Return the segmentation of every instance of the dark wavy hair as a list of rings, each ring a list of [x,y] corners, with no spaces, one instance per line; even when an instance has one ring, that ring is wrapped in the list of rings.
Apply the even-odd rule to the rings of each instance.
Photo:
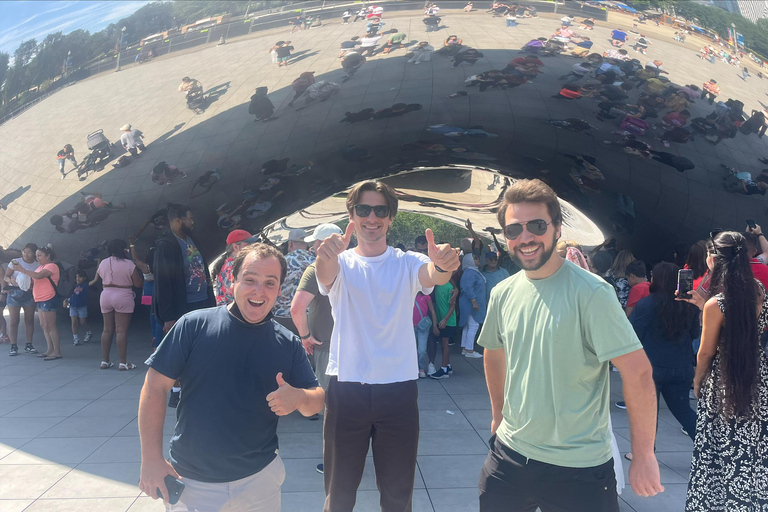
[[[698,308],[688,303],[675,300],[678,273],[680,269],[675,263],[661,262],[654,266],[652,273],[652,278],[649,290],[656,300],[656,314],[667,341],[676,342],[693,326],[693,322],[698,321]]]
[[[125,240],[121,239],[113,239],[108,243],[107,248],[108,255],[120,259],[126,259],[126,251],[128,246]]]
[[[757,317],[758,287],[752,273],[746,241],[741,233],[730,231],[718,233],[707,245],[707,250],[714,259],[710,288],[712,294],[722,294],[724,298],[724,315],[726,319],[721,328],[718,348],[720,355],[719,365],[724,385],[724,395],[721,408],[726,417],[743,416],[751,416],[752,404],[755,397],[759,376],[760,346]]]
[[[697,279],[707,273],[708,269],[706,262],[707,254],[707,250],[706,241],[700,240],[691,246],[686,260],[686,264],[689,269],[693,270],[693,278]]]

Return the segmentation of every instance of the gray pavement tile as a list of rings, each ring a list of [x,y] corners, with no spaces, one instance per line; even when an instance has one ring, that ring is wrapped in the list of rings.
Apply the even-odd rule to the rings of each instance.
[[[479,492],[476,486],[473,488],[470,487],[453,489],[449,488],[428,489],[430,499],[436,511],[447,512],[474,512],[479,510]]]
[[[7,415],[27,404],[29,402],[26,400],[0,400],[0,417]]]
[[[0,460],[13,452],[18,448],[22,446],[32,439],[31,437],[23,438],[12,438],[0,437]]]
[[[427,488],[433,489],[477,488],[480,471],[487,454],[465,455],[451,455],[427,456],[418,456],[418,465]]]
[[[418,399],[419,411],[443,411],[450,410],[454,412],[458,411],[457,402],[447,395],[420,395]]]
[[[0,464],[24,465],[39,464],[60,464],[73,466],[83,461],[109,438],[105,437],[88,437],[86,438],[38,438],[30,441],[12,453],[0,460]]]
[[[26,418],[59,417],[68,417],[91,403],[91,400],[62,400],[58,401],[52,400],[35,400],[30,402],[23,402],[26,404],[6,414],[5,417]],[[0,402],[0,407],[2,406],[2,402]]]
[[[120,416],[136,417],[139,403],[138,395],[135,398],[118,400],[114,399],[99,399],[92,402],[90,404],[74,413],[72,417],[97,417]]]
[[[418,455],[484,455],[488,453],[488,448],[483,440],[475,430],[470,428],[463,430],[435,431],[428,431],[422,430],[419,437]]]
[[[45,499],[68,498],[82,498],[82,490],[87,488],[90,498],[114,498],[118,497],[135,498],[140,494],[138,487],[140,463],[103,463],[101,464],[81,464],[63,477],[41,496]]]
[[[323,420],[322,416],[317,420],[310,420],[297,412],[295,412],[289,415],[279,418],[277,431],[280,436],[283,433],[295,432],[302,433],[322,433],[323,429]]]
[[[97,510],[101,512],[124,512],[132,505],[135,500],[134,498],[95,498],[91,499],[40,499],[24,510],[31,512],[77,512],[85,510]]]
[[[129,423],[131,422],[131,418],[126,416],[106,416],[104,417],[71,417],[58,421],[39,435],[39,437],[54,438],[89,437],[110,436],[114,435]],[[51,418],[37,418],[33,421],[40,422],[46,420],[51,420]]]
[[[470,424],[462,411],[458,410],[452,411],[455,414],[450,414],[442,410],[420,410],[419,415],[420,427],[421,431],[434,431],[457,430],[463,430],[471,428]]]
[[[0,488],[0,500],[10,499],[15,500],[35,500],[71,471],[70,467],[59,465],[46,465],[42,466],[30,465],[0,465],[0,480],[3,484]]]
[[[491,424],[492,416],[490,408],[488,409],[484,409],[464,410],[463,413],[472,426],[476,429],[487,429]]]
[[[33,503],[33,500],[10,500],[0,499],[0,512],[21,512],[26,509],[29,505]]]
[[[128,509],[131,512],[164,512],[165,510],[162,500],[154,500],[147,496],[143,494],[138,497]]]
[[[284,459],[301,458],[322,459],[322,433],[300,433],[290,432],[288,433],[283,433],[279,435],[279,449],[280,456]]]
[[[22,417],[18,418],[2,417],[0,420],[0,438],[29,438],[38,436],[47,430],[65,420],[63,417],[28,418]]]
[[[655,512],[678,512],[684,508],[685,498],[687,491],[687,484],[679,483],[675,484],[664,484],[664,492],[653,497],[644,498],[635,495],[631,488],[625,487],[621,499],[638,511],[652,510]]]
[[[92,463],[104,463],[141,462],[140,444],[139,437],[113,437],[108,439],[90,454],[85,460],[81,461],[87,464]],[[171,437],[168,435],[163,437],[163,454],[167,454]]]

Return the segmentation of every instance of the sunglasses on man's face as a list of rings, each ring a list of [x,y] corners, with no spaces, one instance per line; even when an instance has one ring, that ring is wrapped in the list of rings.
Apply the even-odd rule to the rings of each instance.
[[[386,205],[379,205],[373,206],[362,204],[356,204],[354,208],[356,215],[362,218],[368,217],[372,210],[377,218],[387,218],[389,215],[389,207]]]
[[[529,231],[528,232],[535,236],[539,236],[544,235],[547,231],[549,223],[541,219],[535,219],[524,224],[518,223],[510,224],[504,227],[504,235],[507,240],[514,240],[522,234],[524,227]]]

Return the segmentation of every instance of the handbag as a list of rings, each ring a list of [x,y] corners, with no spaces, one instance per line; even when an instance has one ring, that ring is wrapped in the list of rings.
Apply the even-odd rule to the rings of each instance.
[[[415,329],[422,332],[427,331],[431,328],[432,322],[430,318],[422,314],[421,310],[417,302],[415,302],[415,306],[418,311],[421,318],[417,325],[416,325]]]

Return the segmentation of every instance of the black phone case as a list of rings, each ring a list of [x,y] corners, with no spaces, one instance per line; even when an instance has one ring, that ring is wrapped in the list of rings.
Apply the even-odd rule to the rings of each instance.
[[[169,503],[174,506],[179,500],[182,493],[185,487],[184,483],[170,475],[166,475],[164,479],[165,484],[169,494]],[[162,494],[158,488],[158,496],[162,499],[164,498]]]

